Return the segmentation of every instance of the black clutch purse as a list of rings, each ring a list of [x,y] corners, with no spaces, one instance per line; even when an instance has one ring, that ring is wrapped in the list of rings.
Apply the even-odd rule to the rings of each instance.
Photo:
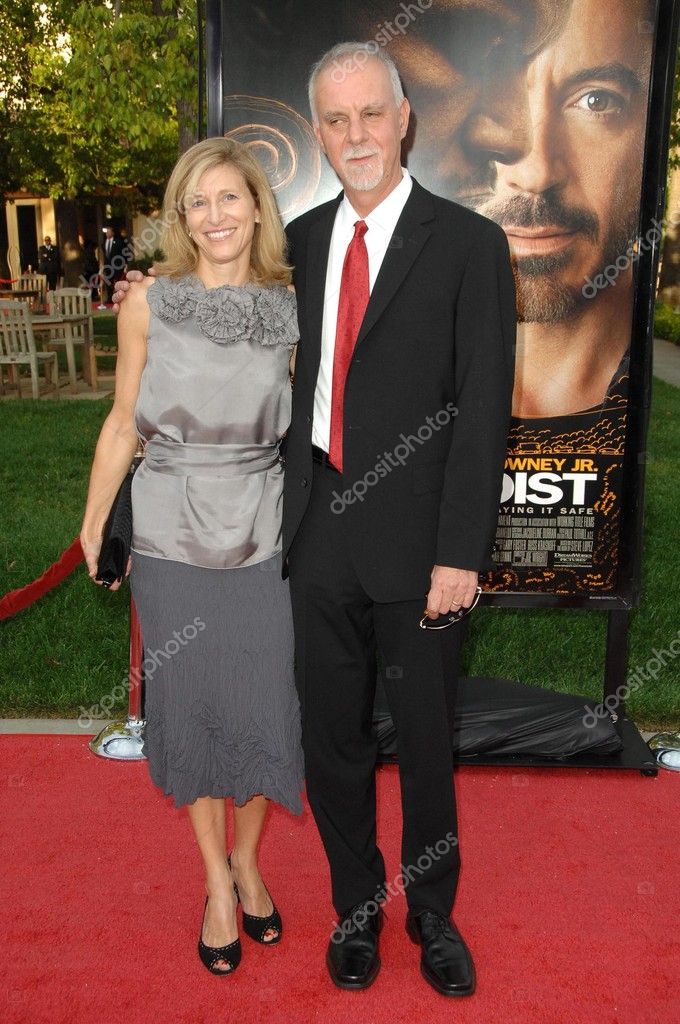
[[[125,574],[130,553],[132,537],[132,511],[131,490],[134,473],[142,461],[142,457],[135,457],[129,471],[126,475],[113,502],[104,530],[95,580],[107,588],[117,581],[122,580]]]

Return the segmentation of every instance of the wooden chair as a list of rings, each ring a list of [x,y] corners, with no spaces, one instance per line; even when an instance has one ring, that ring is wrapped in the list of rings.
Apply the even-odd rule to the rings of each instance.
[[[89,376],[91,387],[96,391],[98,386],[96,354],[94,346],[94,333],[90,290],[86,288],[67,287],[58,289],[49,293],[49,299],[50,313],[54,315],[71,316],[71,315],[88,316],[90,345],[87,355],[89,362]],[[73,325],[73,339],[75,345],[85,345],[85,329],[80,325]],[[52,337],[45,347],[51,349],[55,346],[61,346],[66,343],[61,339]],[[83,359],[87,358],[83,348]]]
[[[37,350],[32,324],[29,304],[12,300],[0,300],[0,384],[2,383],[1,368],[5,365],[10,366],[10,379],[16,378],[18,397],[22,397],[21,390],[21,375],[19,369],[22,364],[30,366],[32,393],[32,397],[37,400],[40,396],[39,367],[44,365],[46,383],[51,383],[59,398],[58,362],[56,353]]]
[[[100,358],[114,357],[117,358],[118,350],[115,344],[110,347],[106,347],[100,344],[93,348],[93,353],[95,361]],[[107,372],[102,375],[106,378],[109,378],[115,375],[115,362],[112,372],[107,369]],[[101,373],[97,365],[97,374]]]
[[[14,290],[35,290],[39,294],[33,302],[32,307],[35,312],[43,312],[45,307],[47,291],[47,279],[46,275],[38,273],[23,273],[13,284]]]

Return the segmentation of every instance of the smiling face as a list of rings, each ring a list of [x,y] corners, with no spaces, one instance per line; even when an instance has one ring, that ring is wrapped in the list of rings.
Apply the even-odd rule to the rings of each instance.
[[[326,68],[317,77],[315,93],[317,122],[315,129],[321,147],[350,197],[354,193],[374,194],[378,200],[388,193],[401,178],[401,142],[408,126],[409,106],[405,99],[398,106],[387,68],[378,59],[370,58],[363,64],[357,64],[339,80],[333,67]]]
[[[530,135],[521,157],[495,164],[496,178],[492,199],[480,197],[473,205],[482,213],[503,225],[520,275],[519,297],[522,320],[549,324],[576,315],[584,304],[582,289],[587,277],[593,277],[624,253],[638,226],[645,121],[652,37],[645,21],[647,0],[622,5],[616,0],[575,0],[563,34],[530,64],[526,78],[530,119]]]
[[[249,272],[252,243],[256,225],[260,220],[260,214],[255,200],[241,172],[231,164],[222,163],[204,172],[191,192],[185,195],[182,204],[186,221],[186,226],[199,253],[198,269],[207,263],[213,266],[232,264],[235,276],[247,280]]]

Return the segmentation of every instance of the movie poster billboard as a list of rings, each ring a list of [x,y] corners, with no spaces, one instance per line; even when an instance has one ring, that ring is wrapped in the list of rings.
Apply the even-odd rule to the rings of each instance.
[[[647,322],[634,315],[641,264],[650,279],[660,234],[659,223],[644,223],[642,200],[650,118],[661,117],[649,104],[660,15],[668,31],[671,1],[660,14],[656,0],[431,0],[319,4],[314,0],[290,0],[285,4],[223,0],[222,14],[223,131],[251,144],[267,170],[285,221],[339,193],[340,185],[316,147],[307,98],[307,77],[311,64],[335,42],[354,39],[372,42],[390,54],[398,65],[413,112],[403,160],[419,183],[498,222],[507,233],[516,278],[518,329],[513,410],[499,510],[493,572],[485,579],[485,589],[499,595],[544,595],[582,603],[630,591],[630,532],[623,551],[622,518],[640,502],[640,473],[625,473],[626,451],[639,448],[646,417],[634,416],[638,437],[631,429],[631,396],[643,394],[649,382],[631,379],[631,367],[649,376]],[[626,561],[626,587],[620,570]],[[339,65],[338,76],[352,71]]]

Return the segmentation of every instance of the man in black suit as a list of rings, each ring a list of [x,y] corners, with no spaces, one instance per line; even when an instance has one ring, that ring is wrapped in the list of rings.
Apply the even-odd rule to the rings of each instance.
[[[106,301],[111,303],[117,282],[124,277],[127,259],[126,245],[124,240],[114,232],[113,227],[106,227],[105,232],[105,238],[103,246],[103,259],[102,276],[104,281],[106,294]]]
[[[39,272],[46,276],[48,290],[55,290],[61,273],[61,262],[58,248],[52,244],[51,236],[45,236],[44,243],[39,249],[39,261],[38,266]]]
[[[296,632],[296,668],[301,699],[308,796],[330,865],[333,899],[340,920],[328,946],[327,966],[336,986],[357,990],[371,985],[379,970],[378,940],[387,892],[384,862],[375,839],[375,742],[372,731],[376,651],[384,666],[384,682],[397,734],[403,814],[402,877],[409,908],[407,931],[421,947],[421,970],[442,995],[469,995],[475,988],[475,973],[469,950],[450,919],[459,867],[450,729],[463,624],[437,630],[420,628],[420,621],[439,624],[439,616],[469,607],[475,599],[479,571],[490,567],[510,414],[515,344],[515,291],[507,241],[501,228],[472,211],[428,193],[401,167],[400,151],[410,110],[392,61],[371,45],[351,43],[335,47],[312,69],[310,100],[318,139],[345,192],[295,220],[287,228],[302,333],[296,363],[292,422],[287,441],[283,550],[290,576]]]

